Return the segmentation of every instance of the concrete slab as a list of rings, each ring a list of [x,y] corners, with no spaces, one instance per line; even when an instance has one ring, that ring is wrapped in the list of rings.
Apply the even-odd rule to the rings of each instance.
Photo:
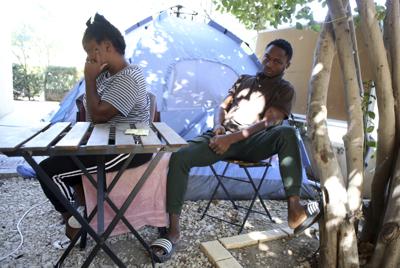
[[[213,241],[210,241],[201,243],[200,247],[203,252],[205,253],[212,263],[216,263],[219,261],[229,259],[234,257],[216,240]]]
[[[49,121],[52,115],[58,110],[59,106],[58,102],[30,101],[13,101],[13,106],[14,108],[12,112],[0,117],[0,125],[13,126],[37,126],[45,121]],[[0,178],[5,178],[14,177],[18,175],[16,171],[16,167],[21,164],[26,164],[26,161],[21,157],[8,157],[0,153]],[[35,157],[35,160],[39,162],[44,158],[42,157]]]
[[[242,268],[242,266],[235,258],[231,258],[229,259],[223,260],[216,262],[216,267],[219,268]]]

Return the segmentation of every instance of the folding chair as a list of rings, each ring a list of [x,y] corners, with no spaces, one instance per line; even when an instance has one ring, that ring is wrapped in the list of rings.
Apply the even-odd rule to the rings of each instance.
[[[259,191],[263,183],[269,168],[271,165],[272,158],[265,161],[255,162],[249,162],[238,160],[223,160],[226,164],[223,170],[222,174],[218,174],[213,165],[210,165],[211,170],[218,182],[201,217],[202,220],[205,216],[234,225],[240,227],[238,233],[239,234],[241,233],[249,216],[250,212],[255,212],[267,216],[271,222],[275,222],[272,218],[269,211],[262,198]],[[207,213],[210,206],[220,186],[223,190],[223,191],[228,199],[232,204],[234,209],[238,210],[239,208],[247,211],[241,223],[239,223],[216,217]],[[237,204],[235,202],[229,193],[222,180],[233,180],[245,183],[250,183],[254,191],[249,207],[244,207]],[[247,179],[241,179],[226,175],[228,168],[231,164],[235,164],[244,170],[247,176]],[[257,186],[249,171],[249,168],[264,168],[264,170],[259,183]],[[254,204],[257,198],[259,199],[262,206],[265,212],[254,210],[253,209]]]

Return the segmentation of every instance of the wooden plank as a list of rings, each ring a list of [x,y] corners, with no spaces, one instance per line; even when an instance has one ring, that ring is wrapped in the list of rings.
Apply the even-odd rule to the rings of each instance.
[[[115,144],[117,148],[120,148],[125,147],[128,145],[134,145],[136,144],[133,135],[129,135],[125,134],[125,130],[130,128],[130,125],[127,123],[119,123],[121,124],[117,124],[115,128]]]
[[[35,150],[44,150],[48,148],[51,144],[52,142],[58,138],[60,134],[64,132],[67,127],[72,123],[69,122],[58,122],[46,130],[42,132],[26,143],[23,146],[24,149]]]
[[[165,139],[168,145],[174,147],[181,147],[187,145],[187,142],[172,129],[166,124],[163,122],[153,122],[153,125],[164,139]]]
[[[227,259],[218,261],[216,263],[216,267],[219,268],[244,268],[240,264],[236,259],[232,257],[232,258]]]
[[[142,146],[147,148],[150,147],[158,147],[162,145],[162,143],[155,133],[154,132],[147,124],[143,123],[137,123],[139,124],[135,124],[135,127],[139,129],[148,129],[149,131],[149,135],[145,136],[140,136],[140,141],[141,139]]]
[[[215,264],[219,261],[229,259],[234,257],[216,240],[213,241],[203,242],[200,244],[200,248],[203,252],[208,257],[211,262]]]
[[[55,146],[56,149],[75,149],[79,146],[86,134],[91,124],[90,122],[77,122],[72,128]]]
[[[91,134],[87,143],[88,148],[89,147],[101,147],[109,144],[110,124],[96,124]]]
[[[18,147],[22,144],[47,127],[50,123],[44,124],[39,127],[35,127],[29,126],[30,127],[22,126],[0,126],[0,151],[2,152],[11,151]]]

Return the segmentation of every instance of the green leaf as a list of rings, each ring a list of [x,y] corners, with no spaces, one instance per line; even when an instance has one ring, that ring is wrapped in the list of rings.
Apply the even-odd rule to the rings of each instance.
[[[370,147],[374,147],[375,149],[376,145],[376,142],[372,140],[371,141],[367,141],[367,146]]]
[[[297,22],[296,23],[296,29],[300,29],[299,30],[303,29],[303,25],[301,23]]]
[[[371,119],[375,119],[375,113],[371,111],[368,111],[367,114]]]
[[[368,128],[367,126],[366,132],[369,133],[373,132],[374,128],[374,126],[369,126]]]
[[[311,29],[317,32],[320,32],[321,30],[321,24],[312,24],[311,27]]]

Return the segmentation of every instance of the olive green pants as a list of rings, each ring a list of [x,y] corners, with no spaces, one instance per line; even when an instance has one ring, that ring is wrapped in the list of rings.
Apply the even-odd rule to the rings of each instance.
[[[189,174],[191,167],[199,167],[208,166],[224,159],[234,159],[250,161],[259,161],[268,158],[278,153],[280,171],[285,191],[287,196],[299,195],[302,179],[302,173],[301,158],[295,130],[293,127],[280,125],[259,132],[242,141],[232,144],[228,150],[223,154],[219,155],[213,152],[209,147],[209,140],[213,135],[211,130],[189,141],[189,145],[172,154],[170,161],[167,182],[167,210],[169,213],[180,214],[183,204],[188,181]]]

